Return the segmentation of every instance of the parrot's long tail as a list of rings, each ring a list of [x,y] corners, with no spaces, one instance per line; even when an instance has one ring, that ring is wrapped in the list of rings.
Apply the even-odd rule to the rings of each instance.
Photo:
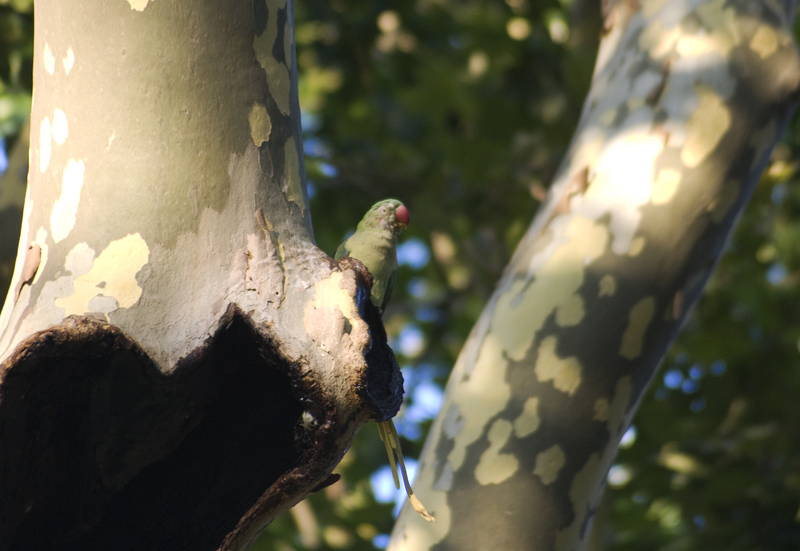
[[[400,485],[397,470],[397,464],[399,463],[404,485],[410,502],[413,508],[427,521],[434,521],[434,517],[427,511],[419,499],[414,494],[408,479],[401,448],[398,434],[392,420],[389,420],[377,423],[380,436],[385,446],[389,460],[396,488],[399,489]],[[397,462],[395,461],[395,454],[397,458]]]

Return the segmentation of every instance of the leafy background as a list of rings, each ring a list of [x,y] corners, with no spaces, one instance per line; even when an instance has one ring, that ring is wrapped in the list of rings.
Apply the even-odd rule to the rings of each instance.
[[[450,367],[549,185],[575,127],[590,80],[602,23],[598,5],[588,0],[420,0],[408,1],[304,0],[296,4],[296,38],[311,205],[318,245],[330,253],[375,200],[392,196],[405,201],[413,220],[402,241],[400,282],[384,319],[406,378],[406,402],[397,420],[406,455],[416,457],[438,405]],[[704,296],[658,375],[625,437],[595,523],[594,550],[792,550],[800,548],[800,192],[797,174],[800,124],[796,117],[790,124]],[[385,454],[375,429],[369,425],[360,434],[338,469],[343,480],[307,500],[273,524],[254,549],[279,551],[325,549],[371,550],[385,546],[396,509]],[[0,169],[11,166],[0,179],[0,291],[9,284],[18,238],[30,104],[33,14],[30,0],[0,0],[0,131],[3,141]]]

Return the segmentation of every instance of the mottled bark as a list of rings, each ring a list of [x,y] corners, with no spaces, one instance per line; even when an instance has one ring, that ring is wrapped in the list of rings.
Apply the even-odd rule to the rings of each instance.
[[[551,189],[455,366],[441,411],[424,450],[414,490],[438,521],[426,524],[406,505],[395,528],[390,549],[463,551],[492,549],[571,550],[584,548],[607,472],[622,436],[652,376],[700,294],[795,104],[800,78],[800,63],[789,25],[793,12],[774,2],[729,1],[681,2],[652,1],[611,3],[592,85],[575,137]]]
[[[0,319],[0,550],[61,549],[244,549],[273,517],[325,483],[358,428],[369,419],[383,420],[397,413],[402,394],[401,377],[376,310],[369,300],[370,274],[355,260],[337,264],[315,246],[306,196],[294,51],[292,3],[285,0],[254,2],[222,0],[128,0],[42,0],[36,3],[35,53],[30,178],[14,276]]]

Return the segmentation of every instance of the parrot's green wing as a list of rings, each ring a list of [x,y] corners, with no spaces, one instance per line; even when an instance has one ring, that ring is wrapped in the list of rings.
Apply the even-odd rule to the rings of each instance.
[[[349,250],[346,245],[347,240],[346,239],[340,243],[335,252],[334,259],[338,261],[344,256],[347,255],[349,256]]]
[[[384,312],[390,298],[398,276],[398,269],[395,269],[388,280],[386,286],[382,303],[380,307],[382,313]]]

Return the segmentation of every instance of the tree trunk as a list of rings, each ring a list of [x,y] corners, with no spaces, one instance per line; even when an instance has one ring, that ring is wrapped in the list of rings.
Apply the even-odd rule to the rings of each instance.
[[[315,246],[306,195],[294,50],[293,6],[286,0],[248,2],[224,0],[133,0],[111,3],[100,0],[43,0],[36,2],[34,90],[29,184],[16,266],[0,324],[0,550],[240,549],[246,547],[271,519],[325,482],[361,424],[394,416],[401,401],[402,381],[377,311],[369,301],[370,274],[355,260],[337,265]]]
[[[800,80],[800,64],[791,33],[792,4],[715,0],[708,2],[610,2],[592,86],[575,137],[544,205],[534,220],[462,352],[451,377],[443,406],[426,443],[414,488],[437,522],[425,523],[406,504],[393,533],[390,550],[576,550],[584,547],[617,445],[654,373],[700,294],[794,106]]]

